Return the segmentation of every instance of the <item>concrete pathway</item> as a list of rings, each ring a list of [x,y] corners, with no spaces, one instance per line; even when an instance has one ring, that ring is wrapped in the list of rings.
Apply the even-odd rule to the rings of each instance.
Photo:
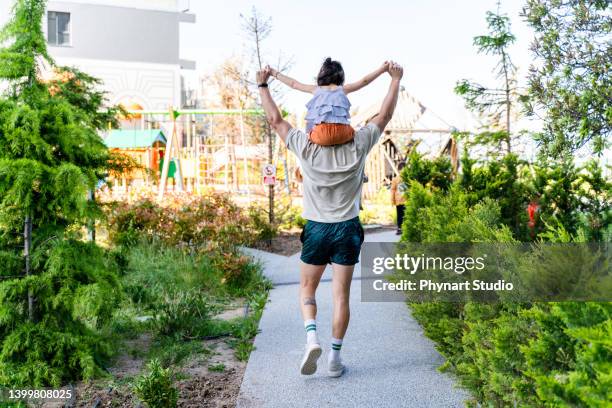
[[[342,350],[342,358],[348,369],[342,377],[335,379],[326,377],[326,364],[331,336],[331,267],[327,267],[317,294],[318,313],[317,330],[324,352],[319,361],[319,370],[312,376],[300,376],[299,367],[305,342],[305,334],[298,303],[299,276],[298,271],[299,254],[287,257],[249,249],[249,253],[264,264],[264,272],[275,284],[260,323],[260,332],[255,339],[255,349],[250,357],[243,380],[237,404],[240,408],[261,407],[395,407],[462,407],[469,394],[454,386],[453,378],[436,370],[444,361],[434,348],[434,344],[424,336],[421,328],[411,316],[410,311],[404,303],[360,303],[360,271],[357,267],[351,288],[351,320]],[[366,241],[387,242],[398,240],[394,232],[366,234]]]

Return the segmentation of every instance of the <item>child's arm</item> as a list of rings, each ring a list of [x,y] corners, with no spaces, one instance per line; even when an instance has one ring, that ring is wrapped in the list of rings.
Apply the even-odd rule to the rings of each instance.
[[[279,72],[276,69],[270,68],[271,75],[286,85],[294,89],[308,93],[312,93],[318,88],[314,85],[303,84],[298,81]]]
[[[389,62],[385,61],[382,66],[377,69],[356,82],[344,85],[344,91],[346,95],[350,93],[358,90],[364,87],[372,82],[379,76],[388,70]]]

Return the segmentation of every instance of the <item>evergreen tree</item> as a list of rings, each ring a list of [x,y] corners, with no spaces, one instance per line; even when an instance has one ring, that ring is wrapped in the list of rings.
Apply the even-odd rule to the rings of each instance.
[[[529,97],[527,105],[529,114],[543,116],[545,124],[543,131],[535,135],[542,146],[541,152],[547,157],[570,156],[572,152],[588,144],[593,152],[600,154],[609,146],[609,140],[612,129],[612,44],[610,40],[612,31],[612,19],[609,0],[572,0],[568,1],[546,0],[528,0],[523,14],[535,32],[532,50],[537,60],[530,70],[529,79]]]
[[[0,261],[4,261],[0,273],[0,386],[57,386],[65,381],[94,375],[100,369],[101,359],[109,353],[94,329],[110,316],[117,294],[117,267],[110,257],[93,243],[81,242],[79,232],[101,213],[95,203],[87,200],[87,192],[93,190],[109,169],[110,156],[97,131],[115,122],[116,108],[101,113],[105,95],[97,90],[98,80],[75,69],[57,67],[48,55],[42,25],[46,2],[42,0],[16,0],[11,19],[0,33],[0,43],[7,45],[0,50],[0,81],[8,87],[0,99]],[[42,67],[45,63],[53,68],[53,77],[44,80]]]
[[[473,42],[479,53],[495,56],[498,60],[495,73],[500,82],[498,86],[488,86],[465,79],[458,81],[455,87],[455,93],[463,97],[467,108],[475,111],[481,115],[488,115],[489,120],[485,127],[489,129],[476,136],[476,143],[488,145],[500,145],[503,141],[507,153],[511,153],[511,119],[514,106],[518,99],[517,87],[515,77],[516,69],[509,54],[509,48],[516,40],[510,29],[510,19],[499,12],[499,3],[497,13],[487,12],[486,19],[489,29],[489,34],[474,37]]]

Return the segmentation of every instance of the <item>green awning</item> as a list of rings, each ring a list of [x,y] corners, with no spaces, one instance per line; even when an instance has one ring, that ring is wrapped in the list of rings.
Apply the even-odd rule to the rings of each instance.
[[[161,129],[139,130],[129,130],[122,129],[118,130],[114,130],[110,131],[104,140],[105,144],[110,148],[128,149],[133,148],[145,148],[152,147],[154,143],[159,142],[165,145],[166,143],[166,138]]]

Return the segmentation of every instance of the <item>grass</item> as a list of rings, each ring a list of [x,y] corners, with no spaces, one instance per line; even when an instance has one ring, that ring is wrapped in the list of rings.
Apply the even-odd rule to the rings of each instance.
[[[208,370],[214,372],[221,372],[225,371],[226,367],[225,364],[221,363],[217,364],[208,366]]]
[[[121,282],[126,294],[120,309],[115,311],[112,321],[102,330],[118,345],[117,350],[125,350],[120,345],[124,339],[135,339],[144,334],[152,336],[151,347],[147,350],[130,347],[127,352],[134,357],[141,357],[146,361],[158,360],[163,367],[177,367],[191,357],[200,355],[205,363],[214,352],[204,346],[203,339],[225,338],[239,360],[246,361],[254,348],[252,341],[258,330],[258,325],[271,285],[262,275],[260,266],[251,263],[242,266],[241,288],[230,287],[223,279],[223,271],[204,254],[192,254],[175,247],[144,242],[123,250],[126,266]],[[249,315],[228,320],[217,319],[213,317],[225,308],[235,306],[237,300],[244,301],[245,297],[248,305]],[[222,371],[218,363],[211,371]]]
[[[167,247],[160,243],[142,243],[129,249],[127,256],[128,267],[124,281],[125,288],[137,304],[147,302],[147,289],[153,292],[170,288],[179,291],[185,291],[196,288],[222,299],[228,295],[227,291],[222,282],[222,272],[213,266],[209,258],[204,255],[193,255],[174,247]]]
[[[185,341],[170,337],[163,337],[156,340],[147,354],[147,360],[158,360],[163,367],[178,366],[189,358],[195,355],[200,355],[207,358],[213,354],[212,350],[204,347],[201,341]]]

